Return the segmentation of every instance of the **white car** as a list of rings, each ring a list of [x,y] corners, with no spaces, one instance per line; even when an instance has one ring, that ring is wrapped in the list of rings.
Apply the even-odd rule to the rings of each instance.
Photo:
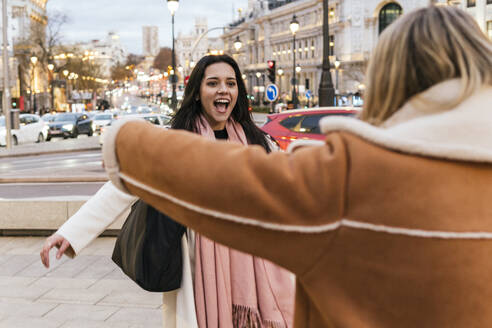
[[[102,126],[106,126],[111,125],[112,121],[114,120],[113,115],[111,112],[106,112],[97,114],[93,117],[92,126],[94,133],[99,134],[100,134]]]
[[[164,128],[170,128],[170,123],[171,117],[163,114],[158,114],[150,113],[148,114],[138,114],[126,115],[123,117],[128,118],[138,118],[143,119],[153,124],[161,126]],[[100,145],[104,144],[103,143],[104,135],[105,130],[110,127],[110,125],[106,125],[101,127],[99,141]]]
[[[19,117],[20,121],[20,125],[19,129],[11,129],[12,141],[12,145],[17,145],[22,143],[37,142],[42,142],[46,139],[48,132],[48,127],[42,119],[38,115],[34,114],[20,114]],[[6,138],[5,117],[1,116],[0,119],[0,146],[6,146]]]

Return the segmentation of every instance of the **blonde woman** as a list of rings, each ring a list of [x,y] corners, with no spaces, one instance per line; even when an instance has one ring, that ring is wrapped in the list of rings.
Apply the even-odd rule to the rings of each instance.
[[[291,154],[279,153],[268,154],[257,146],[245,147],[208,141],[185,132],[153,130],[137,121],[116,126],[105,142],[104,159],[112,181],[124,192],[135,194],[195,230],[219,242],[271,260],[295,273],[297,280],[295,323],[296,328],[350,327],[492,327],[492,260],[492,45],[471,16],[454,7],[428,7],[403,16],[383,32],[369,64],[363,121],[340,118],[327,118],[320,123],[327,140],[323,145],[302,147]]]

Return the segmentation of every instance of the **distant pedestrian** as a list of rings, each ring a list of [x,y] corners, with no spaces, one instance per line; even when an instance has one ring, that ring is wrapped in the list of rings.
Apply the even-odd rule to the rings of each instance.
[[[289,272],[268,261],[225,247],[189,230],[188,233],[185,253],[190,253],[191,271],[185,268],[190,267],[190,263],[184,264],[182,287],[178,292],[164,293],[164,327],[237,328],[261,327],[270,328],[289,328],[293,326],[293,317],[295,286],[295,277]],[[205,139],[214,139],[228,140],[241,145],[255,144],[268,153],[276,148],[276,144],[262,131],[255,125],[248,110],[248,98],[238,65],[230,56],[205,56],[196,65],[187,84],[182,105],[172,120],[172,128],[190,131],[201,135]],[[59,246],[58,259],[64,253],[73,255],[85,247],[134,203],[136,198],[123,193],[114,187],[111,183],[107,183],[73,216],[53,235],[47,239],[41,251],[41,257],[44,264],[49,267],[49,252],[52,247]],[[199,167],[202,163],[196,161],[195,166]]]
[[[177,131],[163,131],[138,122],[119,123],[106,136],[103,152],[106,168],[114,184],[123,191],[137,195],[159,210],[172,214],[176,220],[221,243],[271,260],[294,272],[297,278],[295,326],[299,328],[354,327],[492,327],[492,321],[492,205],[492,44],[469,14],[452,6],[431,6],[404,15],[383,31],[369,63],[362,121],[343,117],[322,119],[321,128],[326,137],[325,143],[317,146],[304,142],[293,144],[294,152],[268,154],[260,147],[247,147],[210,141]]]

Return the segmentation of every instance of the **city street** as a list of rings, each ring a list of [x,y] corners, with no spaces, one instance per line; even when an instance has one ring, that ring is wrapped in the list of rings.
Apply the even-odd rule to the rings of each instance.
[[[155,177],[159,189],[163,202],[246,225],[233,226],[259,232],[254,247],[245,250],[265,257],[298,274],[297,327],[350,326],[393,327],[392,318],[404,326],[450,326],[434,324],[446,319],[461,327],[481,316],[490,321],[487,299],[487,241],[492,238],[488,224],[487,187],[479,184],[488,178],[490,127],[486,105],[490,97],[490,41],[492,37],[492,0],[366,0],[273,0],[133,1],[105,2],[48,0],[42,1],[3,1],[2,29],[4,40],[0,116],[0,328],[162,328],[163,294],[144,291],[124,274],[111,258],[116,238],[131,210],[112,193],[86,204],[109,179],[102,162],[103,138],[118,122],[130,117],[158,125],[162,134],[172,124],[208,137],[260,143],[265,133],[285,152],[298,140],[318,146],[295,154],[275,153],[271,159],[284,156],[290,165],[276,167],[274,176],[250,186],[246,184],[206,185],[207,190],[226,191],[207,204],[207,199],[175,188],[190,185],[190,178],[203,176],[173,169],[206,163],[213,151],[198,159],[181,155],[187,147],[176,149],[179,136],[148,140],[149,125],[124,131],[116,142],[122,168],[127,168],[126,158],[164,152],[169,166],[148,162],[136,171]],[[229,313],[216,315],[213,303],[231,302],[235,326],[244,321],[260,326],[291,327],[282,312],[282,321],[275,321],[279,313],[267,294],[277,289],[277,282],[255,268],[253,279],[235,257],[229,272],[222,276],[212,264],[192,267],[198,317],[227,326]],[[76,237],[65,235],[75,246],[87,222],[98,235],[74,258],[55,259],[56,249],[51,249],[49,270],[42,265],[39,254],[45,240],[84,206],[99,219],[117,216],[108,226],[100,227],[82,213],[69,224]],[[273,246],[270,253],[261,254],[273,239],[276,243],[285,237],[295,241],[300,256],[288,258]],[[190,251],[193,265],[196,253],[209,260],[205,243]],[[267,195],[263,198],[224,199],[229,195]],[[252,290],[241,290],[243,276],[251,281]],[[145,179],[134,176],[136,186],[142,190]],[[176,310],[177,316],[188,316],[189,308]],[[204,291],[206,307],[203,313],[200,288]],[[263,133],[254,131],[248,113]],[[247,172],[244,160],[235,171]],[[233,303],[244,295],[249,304]],[[399,249],[411,251],[409,256],[400,256]],[[278,308],[285,301],[273,295]],[[183,328],[187,319],[172,328]],[[413,202],[412,193],[423,198]],[[214,261],[226,263],[219,255]]]

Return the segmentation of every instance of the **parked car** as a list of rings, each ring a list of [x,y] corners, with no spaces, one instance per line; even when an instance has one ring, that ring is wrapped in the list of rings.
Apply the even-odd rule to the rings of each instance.
[[[42,116],[41,117],[45,123],[49,123],[50,122],[54,119],[55,115],[56,114],[47,113]]]
[[[101,128],[101,127],[111,125],[114,118],[113,114],[110,112],[103,112],[105,113],[100,113],[95,115],[92,120],[92,128],[94,133],[99,134],[100,134]]]
[[[161,126],[165,128],[170,128],[170,123],[171,117],[163,114],[157,114],[151,113],[149,114],[148,114],[125,115],[125,118],[140,118],[145,120],[153,124]],[[103,143],[104,135],[105,131],[111,126],[107,125],[109,126],[102,126],[100,135],[99,140],[100,145],[104,144]]]
[[[92,121],[87,114],[83,113],[60,113],[55,116],[52,122],[49,123],[48,135],[46,139],[48,141],[54,137],[62,137],[65,139],[69,137],[73,138],[77,138],[78,134],[86,134],[89,136],[93,136]]]
[[[48,130],[43,120],[38,115],[34,114],[20,114],[19,117],[20,124],[19,129],[11,129],[12,143],[13,145],[17,145],[22,143],[37,142],[42,142],[47,139]],[[6,146],[6,138],[5,117],[1,116],[0,119],[0,146]]]
[[[359,109],[351,107],[325,107],[318,108],[295,110],[287,110],[277,114],[268,115],[266,123],[260,128],[273,137],[278,143],[281,149],[286,150],[289,144],[293,141],[299,139],[324,140],[324,135],[321,134],[319,123],[320,119],[326,116],[332,115],[341,116],[349,116],[354,117],[359,113]]]

